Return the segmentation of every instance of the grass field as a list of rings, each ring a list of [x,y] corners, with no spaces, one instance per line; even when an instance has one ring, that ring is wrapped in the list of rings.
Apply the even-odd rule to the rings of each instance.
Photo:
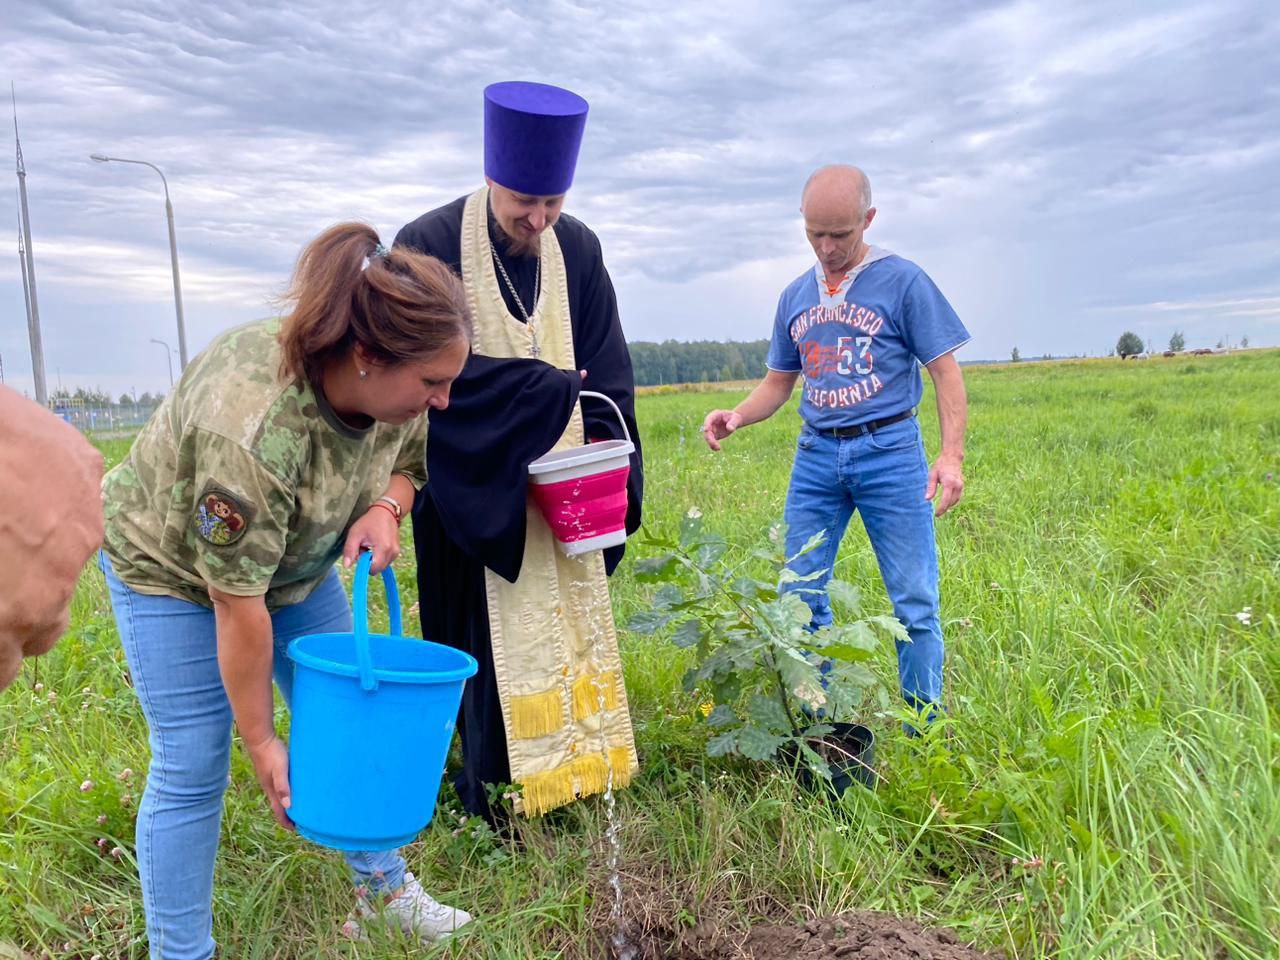
[[[775,772],[702,756],[706,731],[695,701],[681,692],[682,659],[664,637],[622,638],[643,774],[619,796],[627,918],[633,929],[668,941],[730,931],[760,918],[805,918],[857,907],[907,914],[1015,958],[1274,958],[1280,955],[1280,350],[1219,357],[1013,365],[967,370],[971,402],[965,501],[939,524],[952,737],[907,741],[894,717],[861,717],[877,729],[883,784],[827,805]],[[71,633],[0,697],[0,938],[55,957],[141,957],[142,916],[132,860],[134,815],[147,764],[145,728],[129,686],[100,575],[89,572],[76,595]],[[443,810],[407,856],[429,890],[479,916],[473,931],[429,955],[472,958],[601,957],[609,899],[603,876],[603,803],[595,798],[525,827],[519,852]],[[397,943],[349,946],[336,935],[350,893],[338,859],[274,827],[245,758],[236,751],[216,885],[215,930],[227,958],[427,956]],[[705,410],[739,399],[741,392],[645,395],[639,407],[647,458],[647,524],[668,533],[691,505],[733,543],[753,542],[781,513],[796,428],[794,408],[732,439],[723,455],[710,455],[696,433]],[[888,612],[871,553],[856,521],[839,554],[838,575],[864,588],[868,613]],[[624,566],[613,584],[619,621],[645,606],[650,590]],[[936,420],[926,397],[924,423],[929,450],[936,451]],[[401,562],[406,607],[414,602],[411,564]],[[109,462],[119,460],[128,441],[103,443]],[[894,676],[889,649],[875,666],[887,680]]]

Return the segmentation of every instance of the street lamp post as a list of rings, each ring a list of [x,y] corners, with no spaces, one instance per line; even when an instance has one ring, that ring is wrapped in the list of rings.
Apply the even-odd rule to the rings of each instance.
[[[156,338],[151,338],[150,342],[161,345],[165,349],[169,375],[169,384],[172,391],[174,381],[173,378],[171,355],[172,357],[172,350],[166,342]]]
[[[173,211],[165,176],[158,166],[146,161],[109,156],[101,154],[92,154],[91,159],[100,163],[113,162],[130,163],[149,167],[160,176],[164,188],[166,213],[168,228],[178,335],[178,342],[181,368],[185,369],[188,358],[175,231]]]

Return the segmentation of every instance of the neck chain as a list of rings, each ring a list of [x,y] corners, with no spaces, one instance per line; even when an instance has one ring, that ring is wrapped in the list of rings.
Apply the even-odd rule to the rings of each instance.
[[[538,345],[536,328],[531,316],[530,311],[526,309],[491,239],[490,242],[491,252],[494,261],[529,331],[531,340],[530,355],[535,358],[539,358],[540,350]],[[533,305],[535,311],[540,295],[540,254],[535,266],[535,287]]]

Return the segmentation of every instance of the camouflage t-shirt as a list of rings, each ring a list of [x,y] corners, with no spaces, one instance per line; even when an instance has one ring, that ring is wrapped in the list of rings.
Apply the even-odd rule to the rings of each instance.
[[[426,416],[402,425],[376,423],[365,429],[354,428],[338,418],[321,393],[305,382],[279,381],[278,319],[249,324],[223,334],[195,359],[138,436],[127,458],[103,479],[107,552],[117,576],[140,593],[174,596],[210,607],[209,584],[231,595],[265,596],[269,609],[303,601],[340,556],[347,530],[386,490],[392,473],[406,474],[418,489],[425,481]]]

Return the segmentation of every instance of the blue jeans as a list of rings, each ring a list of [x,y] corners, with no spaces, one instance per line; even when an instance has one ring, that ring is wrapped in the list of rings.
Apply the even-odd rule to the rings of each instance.
[[[141,594],[118,580],[104,554],[98,560],[107,579],[114,614],[136,692],[149,729],[150,767],[136,822],[136,845],[151,960],[207,960],[215,954],[212,932],[212,886],[224,794],[228,781],[233,717],[218,666],[214,615],[211,609],[177,598]],[[287,704],[292,693],[293,665],[285,653],[292,638],[312,633],[349,631],[353,628],[349,603],[335,569],[304,601],[272,613],[275,682]],[[355,882],[376,890],[395,890],[403,884],[405,863],[397,851],[345,854]]]
[[[837,438],[801,427],[785,510],[787,557],[793,557],[816,532],[826,531],[825,543],[790,563],[791,569],[802,575],[823,571],[815,580],[789,584],[786,589],[801,592],[812,610],[814,630],[833,621],[827,586],[842,538],[855,509],[860,512],[896,617],[905,625],[912,642],[896,642],[902,697],[916,708],[940,704],[944,648],[939,616],[938,566],[931,504],[923,498],[929,470],[917,419],[911,418],[858,437]]]

